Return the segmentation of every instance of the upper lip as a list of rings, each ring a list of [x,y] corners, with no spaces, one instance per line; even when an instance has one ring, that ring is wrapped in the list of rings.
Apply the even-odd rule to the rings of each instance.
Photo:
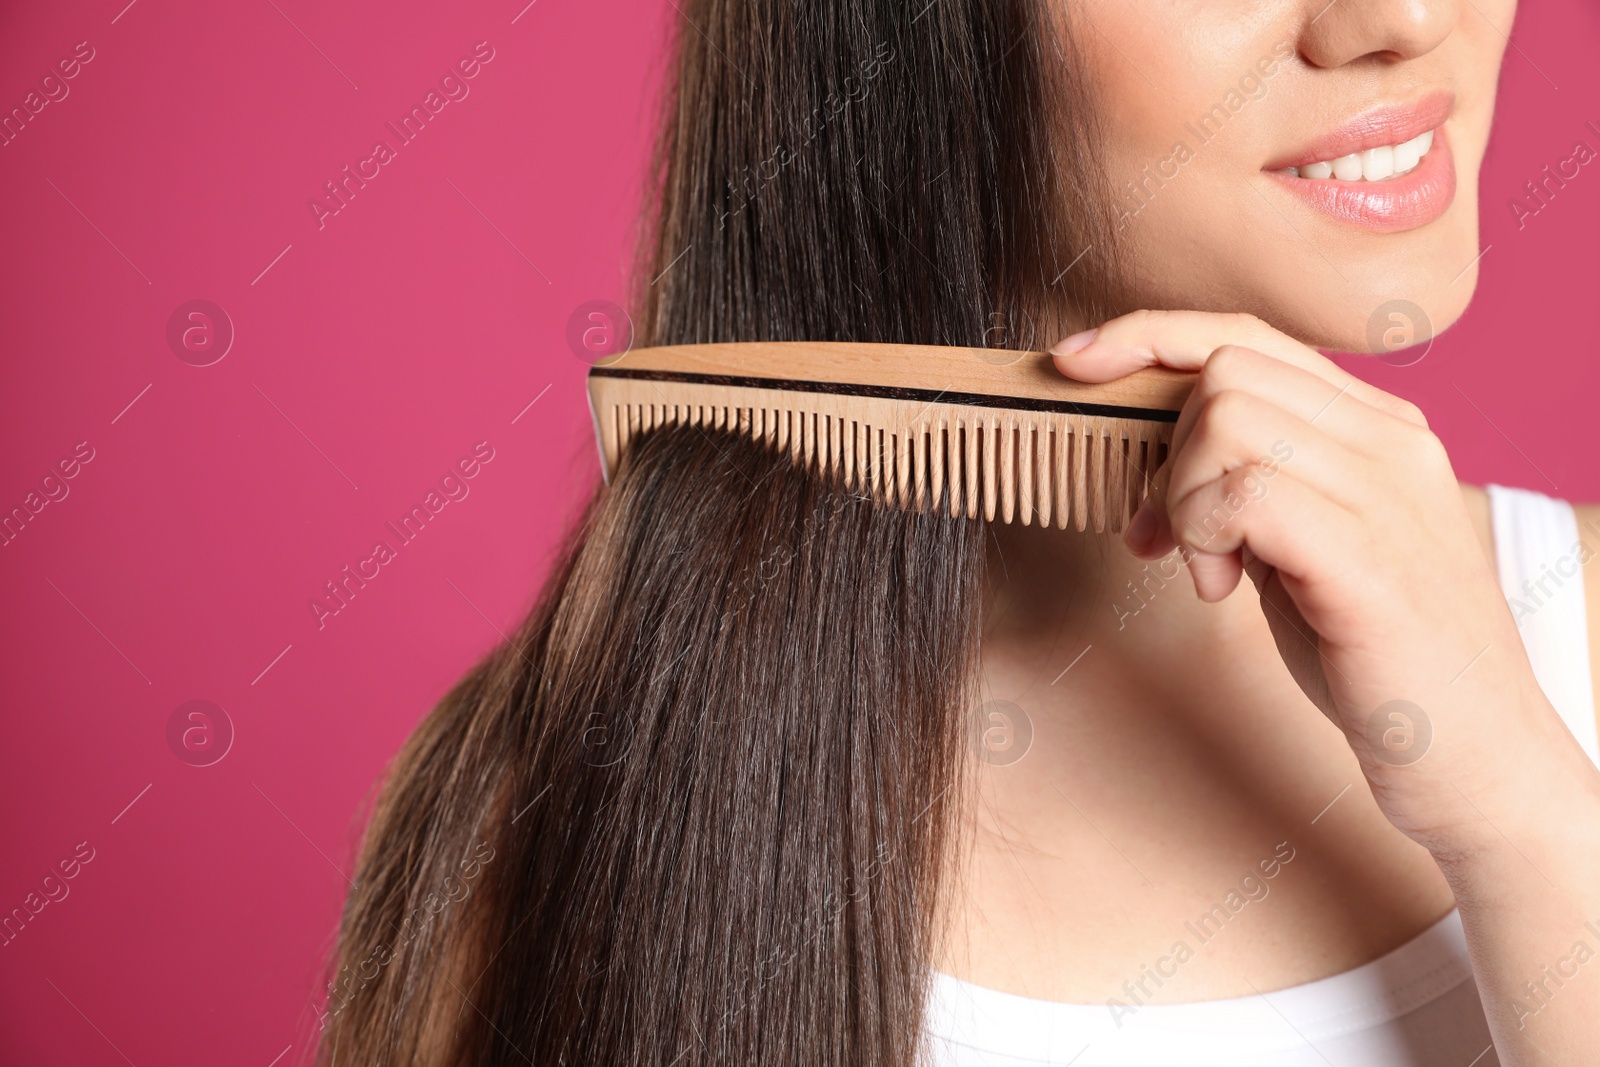
[[[1268,165],[1265,170],[1278,170],[1329,161],[1371,148],[1402,143],[1442,125],[1452,112],[1455,102],[1455,94],[1446,90],[1436,90],[1407,103],[1374,105],[1336,128],[1319,135],[1306,145]]]

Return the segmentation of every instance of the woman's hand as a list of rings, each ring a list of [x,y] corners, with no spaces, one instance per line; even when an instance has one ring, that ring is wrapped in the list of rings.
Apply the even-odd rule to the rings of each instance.
[[[1538,685],[1492,568],[1481,549],[1445,451],[1417,408],[1347,374],[1322,355],[1250,316],[1191,312],[1136,312],[1052,348],[1058,368],[1074,379],[1101,383],[1154,364],[1200,373],[1176,425],[1172,446],[1125,538],[1131,550],[1147,559],[1182,552],[1200,597],[1211,602],[1228,595],[1247,572],[1257,587],[1280,654],[1302,689],[1343,730],[1384,813],[1398,828],[1429,849],[1456,894],[1500,1063],[1521,1067],[1600,1061],[1600,975],[1570,971],[1600,953],[1600,777]]]
[[[1059,370],[1080,381],[1107,381],[1152,364],[1199,372],[1197,383],[1176,424],[1171,451],[1125,536],[1130,549],[1147,559],[1182,552],[1201,598],[1213,602],[1231,593],[1246,570],[1257,585],[1282,658],[1304,691],[1346,733],[1386,815],[1405,833],[1434,850],[1470,847],[1492,830],[1484,825],[1486,808],[1518,816],[1557,767],[1597,776],[1539,688],[1499,585],[1474,531],[1446,452],[1416,406],[1355,378],[1318,353],[1251,316],[1192,312],[1136,312],[1053,348]]]

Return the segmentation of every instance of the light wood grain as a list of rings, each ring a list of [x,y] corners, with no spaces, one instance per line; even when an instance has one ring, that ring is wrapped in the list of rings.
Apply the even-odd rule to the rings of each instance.
[[[1046,352],[935,346],[838,342],[740,342],[735,343],[665,346],[635,350],[606,361],[603,366],[623,369],[802,380],[818,382],[913,388],[1178,410],[1192,387],[1195,374],[1162,368],[1149,368],[1114,382],[1094,385],[1076,382],[1061,375]]]
[[[1192,388],[1194,376],[1155,368],[1103,386],[1071,382],[1057,374],[1047,354],[922,346],[784,342],[682,346],[638,350],[607,366],[621,369],[773,380],[774,385],[589,376],[590,399],[605,475],[617,469],[634,437],[664,425],[683,424],[748,436],[789,454],[795,462],[892,506],[921,511],[934,507],[989,521],[1120,531],[1146,493],[1149,477],[1165,457],[1173,427],[1170,421],[951,403],[936,399],[904,399],[782,388],[785,380],[1056,401],[1177,411]]]

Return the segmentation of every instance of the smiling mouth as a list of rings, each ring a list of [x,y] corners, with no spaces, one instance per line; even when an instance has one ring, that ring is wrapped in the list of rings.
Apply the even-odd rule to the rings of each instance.
[[[1404,176],[1416,168],[1427,155],[1433,143],[1434,130],[1430,129],[1415,137],[1400,143],[1375,147],[1347,154],[1330,160],[1283,168],[1275,172],[1289,177],[1318,180],[1331,178],[1342,181],[1384,182]]]

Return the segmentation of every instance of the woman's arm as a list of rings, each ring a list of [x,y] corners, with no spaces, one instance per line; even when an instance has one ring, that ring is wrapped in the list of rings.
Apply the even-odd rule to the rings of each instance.
[[[1284,663],[1308,696],[1342,729],[1382,810],[1395,826],[1428,849],[1455,892],[1500,1062],[1507,1067],[1600,1063],[1600,774],[1543,693],[1447,456],[1417,408],[1353,377],[1316,352],[1247,315],[1141,311],[1056,347],[1059,368],[1079,380],[1106,381],[1151,364],[1201,371],[1150,498],[1128,530],[1129,547],[1148,559],[1180,550],[1203,600],[1227,596],[1245,573],[1255,582]]]

